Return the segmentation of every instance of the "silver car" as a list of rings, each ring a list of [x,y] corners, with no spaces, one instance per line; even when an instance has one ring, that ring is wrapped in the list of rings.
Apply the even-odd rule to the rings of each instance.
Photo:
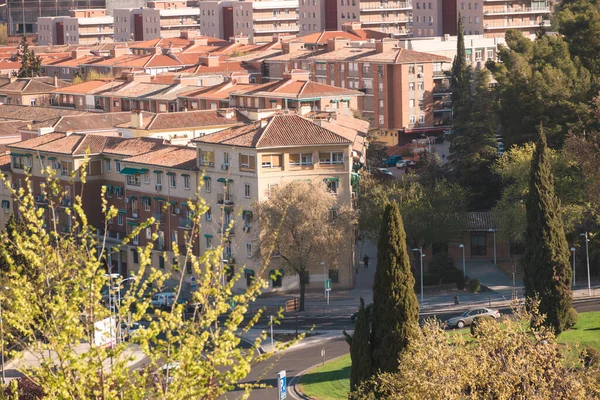
[[[451,327],[462,328],[470,325],[476,317],[486,316],[490,316],[496,319],[500,317],[500,311],[493,309],[480,307],[467,310],[464,313],[457,317],[452,318],[447,321],[447,327]]]

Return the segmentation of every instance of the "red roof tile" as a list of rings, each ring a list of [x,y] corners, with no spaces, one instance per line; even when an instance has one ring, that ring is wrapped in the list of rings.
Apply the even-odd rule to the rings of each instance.
[[[161,149],[125,159],[124,161],[128,163],[132,163],[187,170],[193,170],[197,169],[196,164],[196,160],[197,154],[195,148],[176,146],[169,146]]]

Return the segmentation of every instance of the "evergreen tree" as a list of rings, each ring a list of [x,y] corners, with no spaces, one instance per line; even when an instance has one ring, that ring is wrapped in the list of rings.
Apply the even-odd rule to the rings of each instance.
[[[539,138],[533,155],[530,175],[529,192],[526,204],[527,224],[525,238],[527,244],[526,251],[523,259],[525,292],[527,297],[539,296],[540,304],[539,308],[541,313],[546,315],[546,324],[553,327],[557,334],[568,328],[567,323],[567,315],[571,305],[571,270],[569,260],[569,250],[560,213],[560,206],[554,191],[554,185],[551,173],[551,164],[544,132],[540,129]]]
[[[414,289],[415,280],[412,273],[406,246],[406,236],[401,216],[397,204],[388,204],[385,209],[378,244],[377,265],[375,275],[373,293],[373,322],[371,343],[372,347],[372,357],[374,372],[394,372],[398,367],[398,359],[400,354],[418,331],[419,306]]]
[[[21,44],[20,48],[17,53],[17,58],[21,61],[21,66],[18,72],[17,77],[34,77],[41,76],[41,58],[38,56],[36,56],[34,51],[29,49],[29,45],[27,37],[24,34]]]
[[[361,383],[366,381],[371,378],[372,374],[371,355],[371,350],[369,340],[370,331],[369,320],[369,315],[370,307],[365,309],[364,301],[362,297],[360,299],[360,305],[357,318],[355,322],[354,333],[351,337],[344,331],[346,340],[350,346],[350,354],[352,363],[350,377],[350,389],[352,392],[358,389]]]
[[[453,61],[452,70],[452,85],[453,89],[458,87],[464,72],[467,67],[466,58],[466,50],[464,42],[464,27],[462,21],[461,12],[458,16],[457,39],[457,53]]]

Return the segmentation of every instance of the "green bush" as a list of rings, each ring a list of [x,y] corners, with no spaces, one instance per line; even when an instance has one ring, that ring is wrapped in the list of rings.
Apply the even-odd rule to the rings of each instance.
[[[431,286],[436,285],[440,282],[437,276],[433,274],[429,273],[424,273],[423,278],[424,286]],[[420,283],[419,279],[416,279],[418,287],[419,286],[420,288]]]
[[[451,283],[456,282],[456,271],[458,271],[455,267],[452,258],[445,252],[440,252],[433,256],[429,264],[429,273],[436,276],[439,284],[444,283]]]
[[[577,324],[578,320],[578,315],[577,311],[573,308],[571,307],[568,311],[566,317],[566,329],[568,329],[572,327]]]
[[[470,329],[471,335],[475,336],[479,336],[480,332],[479,333],[480,323],[484,320],[490,321],[495,319],[492,316],[488,315],[483,315],[475,318],[474,319],[471,324]]]
[[[479,280],[477,279],[471,279],[470,282],[469,286],[469,290],[473,293],[477,293],[481,290],[481,286]]]
[[[591,348],[589,348],[584,349],[581,354],[584,366],[589,367],[596,366],[600,364],[600,352],[598,349],[589,347]]]

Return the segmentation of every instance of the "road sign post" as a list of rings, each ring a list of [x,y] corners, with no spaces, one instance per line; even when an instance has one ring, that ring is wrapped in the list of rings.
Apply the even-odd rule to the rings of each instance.
[[[278,393],[279,397],[278,398],[279,400],[283,400],[287,398],[287,387],[286,372],[287,371],[283,370],[277,374],[278,382]]]
[[[332,280],[330,279],[326,279],[325,282],[325,289],[327,305],[329,305],[330,292],[331,290],[332,284]]]
[[[273,330],[273,316],[270,316],[270,325],[271,341],[271,345],[272,347],[274,343]]]
[[[297,313],[299,306],[299,301],[298,297],[293,299],[289,300],[286,301],[286,312],[292,312],[292,310],[295,314],[296,332],[296,339],[298,336],[298,322]]]
[[[322,361],[322,365],[324,365],[325,358],[326,352],[325,348],[322,348],[321,353]]]

